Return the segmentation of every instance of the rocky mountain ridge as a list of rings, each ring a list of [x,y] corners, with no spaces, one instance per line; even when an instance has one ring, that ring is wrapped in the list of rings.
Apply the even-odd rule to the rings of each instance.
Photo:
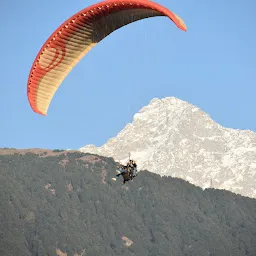
[[[237,130],[223,127],[211,119],[209,115],[193,105],[173,97],[167,97],[162,99],[154,98],[150,103],[135,114],[132,123],[128,123],[123,130],[120,131],[116,137],[110,139],[107,143],[100,147],[93,145],[88,145],[79,149],[80,151],[112,157],[116,160],[121,162],[126,161],[130,152],[132,158],[136,160],[140,169],[146,169],[152,172],[165,176],[179,177],[203,188],[210,187],[229,190],[235,193],[250,197],[256,198],[256,133],[248,130]]]

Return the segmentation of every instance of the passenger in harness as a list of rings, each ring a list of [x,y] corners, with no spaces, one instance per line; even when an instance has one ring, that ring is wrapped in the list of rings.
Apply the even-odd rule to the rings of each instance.
[[[121,174],[123,178],[123,180],[122,184],[125,184],[127,181],[132,180],[133,180],[133,178],[137,176],[138,171],[137,170],[137,165],[135,161],[133,160],[129,160],[127,164],[128,165],[120,165],[117,171],[117,173],[116,177],[119,177]],[[112,178],[112,180],[116,180],[116,178]]]

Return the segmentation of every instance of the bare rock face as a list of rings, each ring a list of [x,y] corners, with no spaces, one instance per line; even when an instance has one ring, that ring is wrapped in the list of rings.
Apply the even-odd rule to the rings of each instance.
[[[133,243],[134,242],[125,236],[123,236],[122,239],[124,243],[124,244],[126,247],[130,247]]]
[[[212,120],[209,115],[193,105],[173,97],[169,97],[161,99],[154,98],[150,103],[135,114],[132,123],[127,124],[125,128],[114,138],[112,138],[104,145],[98,148],[94,145],[90,145],[80,148],[80,151],[113,157],[117,161],[125,161],[131,152],[131,158],[136,160],[138,165],[139,169],[146,169],[161,175],[177,177],[184,179],[203,188],[210,187],[229,190],[242,195],[255,198],[256,196],[256,133],[248,130],[236,130],[223,127]]]

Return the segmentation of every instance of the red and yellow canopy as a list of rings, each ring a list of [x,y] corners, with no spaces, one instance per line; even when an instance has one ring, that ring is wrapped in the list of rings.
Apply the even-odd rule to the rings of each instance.
[[[62,82],[71,70],[88,51],[104,38],[114,31],[130,23],[146,18],[160,16],[165,16],[171,19],[179,29],[186,31],[186,27],[182,19],[172,12],[159,4],[146,0],[108,0],[93,5],[78,12],[58,27],[45,43],[39,52],[32,66],[28,80],[27,91],[29,103],[34,111],[39,114],[46,115],[52,98]]]

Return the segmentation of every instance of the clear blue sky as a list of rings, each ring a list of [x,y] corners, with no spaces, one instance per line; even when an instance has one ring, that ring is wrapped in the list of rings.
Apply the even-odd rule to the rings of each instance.
[[[186,33],[178,29],[168,18],[160,17],[136,22],[113,33],[89,52],[71,72],[62,84],[53,99],[46,117],[34,113],[29,105],[26,93],[27,79],[33,61],[44,42],[59,25],[72,15],[95,2],[90,0],[85,1],[77,0],[50,0],[38,1],[2,0],[0,11],[1,56],[0,69],[0,104],[1,110],[0,147],[29,148],[78,148],[87,144],[103,145],[110,137],[115,136],[132,118],[134,114],[154,97],[173,96],[196,105],[208,113],[212,118],[223,126],[238,129],[248,129],[256,131],[256,24],[256,0],[219,0],[211,1],[199,0],[195,1],[187,0],[172,1],[162,0],[158,2],[178,14],[185,22],[188,29]]]

